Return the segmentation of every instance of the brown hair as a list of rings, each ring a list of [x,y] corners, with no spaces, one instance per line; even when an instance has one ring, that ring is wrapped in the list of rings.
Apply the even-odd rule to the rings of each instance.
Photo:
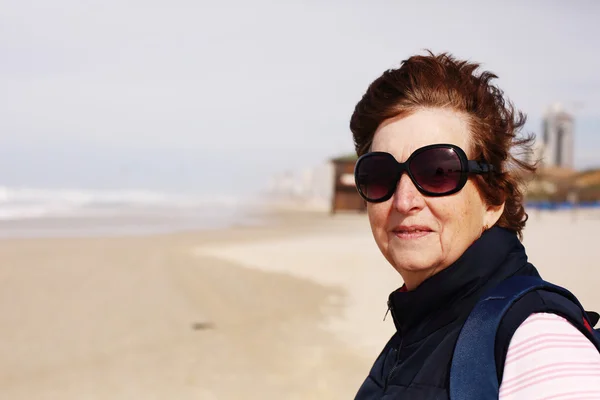
[[[536,165],[517,156],[531,153],[534,135],[520,136],[519,132],[525,123],[526,116],[505,99],[502,91],[490,82],[498,76],[488,71],[476,73],[480,64],[459,60],[447,53],[435,55],[429,51],[427,55],[417,55],[403,61],[399,68],[386,71],[372,83],[356,106],[350,122],[356,151],[359,156],[369,151],[375,132],[382,122],[392,117],[405,116],[421,108],[448,108],[467,115],[471,130],[470,149],[465,149],[471,158],[489,163],[499,172],[488,177],[476,176],[475,182],[486,204],[499,205],[505,202],[504,211],[496,225],[512,230],[521,237],[527,218],[523,203],[525,176],[535,171]]]

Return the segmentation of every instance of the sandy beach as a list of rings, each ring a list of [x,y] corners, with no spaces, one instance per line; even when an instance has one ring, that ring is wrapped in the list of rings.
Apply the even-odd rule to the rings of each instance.
[[[400,277],[387,264],[374,244],[365,215],[348,214],[331,217],[323,213],[289,212],[278,216],[273,224],[262,227],[238,227],[209,231],[138,237],[112,237],[16,239],[0,239],[0,398],[13,400],[66,399],[351,399],[394,327],[390,317],[383,321],[388,293],[402,284]],[[574,291],[588,309],[600,310],[600,264],[597,260],[597,232],[600,227],[599,211],[580,211],[577,215],[567,212],[532,212],[524,237],[530,258],[546,278]]]

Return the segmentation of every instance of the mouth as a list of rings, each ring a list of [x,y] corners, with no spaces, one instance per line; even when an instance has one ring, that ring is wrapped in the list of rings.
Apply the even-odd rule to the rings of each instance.
[[[430,228],[423,226],[407,226],[403,227],[397,227],[392,231],[395,236],[401,239],[415,239],[424,237],[434,232]]]

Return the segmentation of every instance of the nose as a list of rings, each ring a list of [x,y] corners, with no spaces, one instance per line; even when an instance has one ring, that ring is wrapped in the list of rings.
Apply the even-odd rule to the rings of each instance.
[[[409,214],[414,213],[420,210],[424,207],[425,203],[423,196],[416,187],[408,175],[405,172],[402,176],[396,188],[393,198],[393,206],[400,214]]]

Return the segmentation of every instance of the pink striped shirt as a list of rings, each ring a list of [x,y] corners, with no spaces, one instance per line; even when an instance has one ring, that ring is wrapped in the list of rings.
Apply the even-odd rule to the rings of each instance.
[[[517,329],[509,345],[500,389],[499,400],[529,399],[560,400],[600,399],[600,353],[588,339],[565,319],[554,314],[538,313],[531,316]]]

